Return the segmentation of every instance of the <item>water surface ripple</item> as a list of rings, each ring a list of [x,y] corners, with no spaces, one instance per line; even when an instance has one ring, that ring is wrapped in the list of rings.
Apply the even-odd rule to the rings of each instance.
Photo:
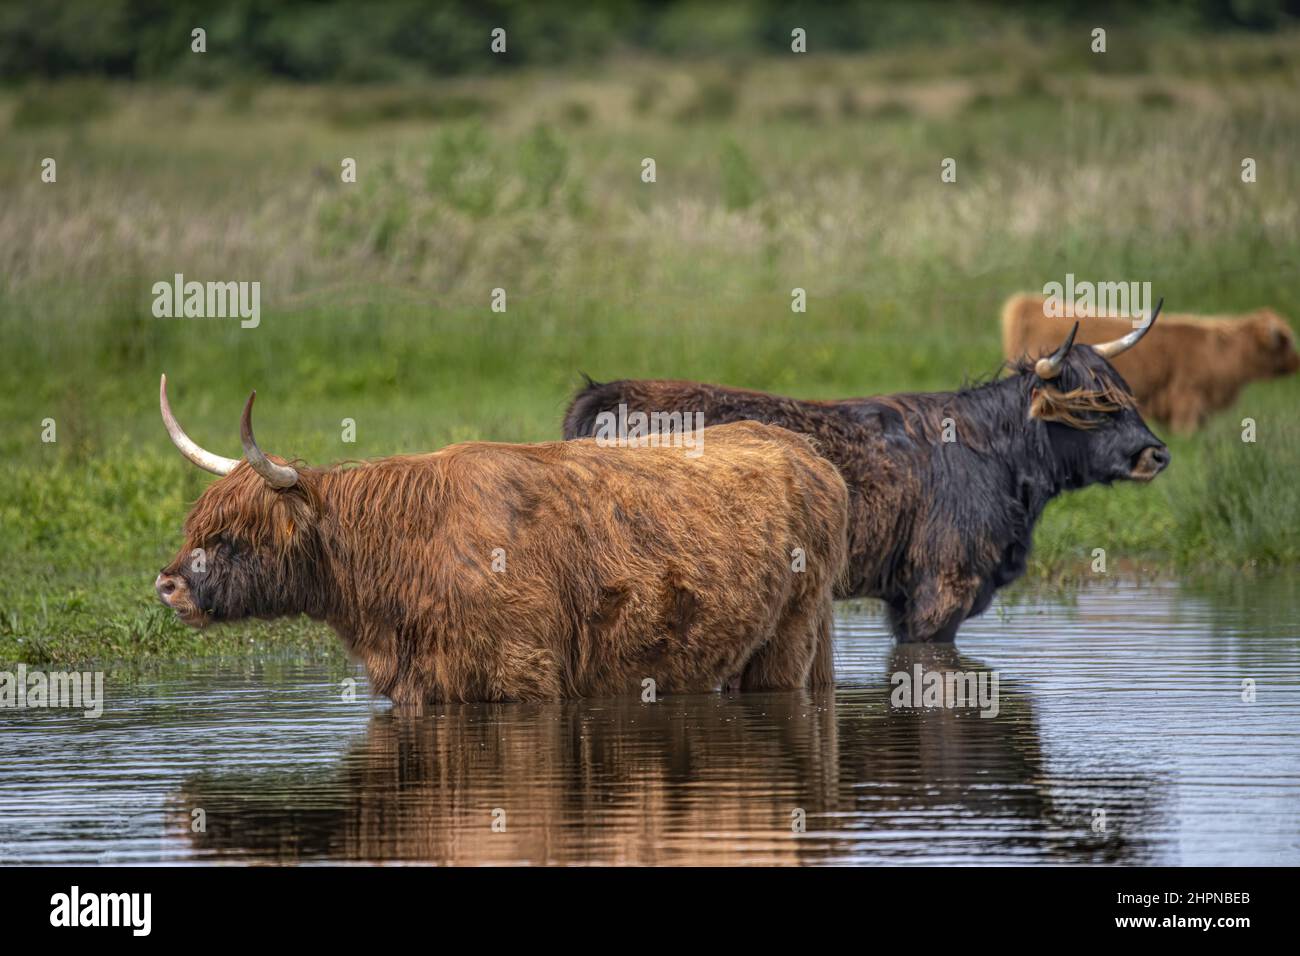
[[[1277,576],[1208,587],[1122,584],[1082,591],[1076,598],[997,606],[963,628],[956,650],[895,648],[874,605],[839,606],[836,692],[670,697],[655,703],[609,699],[557,703],[444,706],[421,718],[397,715],[366,693],[363,674],[349,666],[268,661],[254,666],[177,666],[135,679],[108,674],[104,716],[34,709],[0,711],[0,863],[311,861],[588,864],[1137,863],[1143,864],[1300,864],[1300,648],[1295,581]],[[981,716],[979,708],[892,708],[890,676],[919,666],[998,678],[997,715]],[[358,680],[356,700],[346,700],[341,683]],[[1242,701],[1246,679],[1254,681],[1255,702]]]

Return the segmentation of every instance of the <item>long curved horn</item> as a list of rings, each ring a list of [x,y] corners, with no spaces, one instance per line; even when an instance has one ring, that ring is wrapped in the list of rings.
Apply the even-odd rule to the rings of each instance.
[[[167,380],[164,372],[160,381],[160,408],[165,427],[172,441],[185,458],[197,466],[211,473],[221,476],[227,475],[239,464],[239,460],[224,457],[210,452],[199,446],[188,437],[175,418],[170,407],[167,394]]]
[[[1065,340],[1052,356],[1039,359],[1035,365],[1035,372],[1038,377],[1045,380],[1057,378],[1060,374],[1064,360],[1073,346],[1080,323],[1076,321]]]
[[[1143,325],[1129,333],[1119,339],[1093,346],[1094,350],[1104,358],[1110,359],[1115,357],[1131,348],[1139,342],[1154,324],[1163,304],[1163,296],[1158,302],[1151,316]]]
[[[274,488],[287,488],[297,483],[299,477],[297,471],[290,466],[278,464],[272,461],[265,455],[257,444],[253,434],[251,419],[251,413],[256,394],[255,389],[247,400],[241,419],[241,440],[247,460],[252,468]]]

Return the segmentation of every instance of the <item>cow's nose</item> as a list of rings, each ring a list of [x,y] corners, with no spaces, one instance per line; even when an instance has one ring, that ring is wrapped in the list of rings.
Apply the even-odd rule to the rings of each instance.
[[[1170,463],[1171,457],[1167,446],[1159,446],[1150,450],[1151,458],[1159,470],[1163,470]]]
[[[155,589],[160,599],[164,603],[168,603],[171,596],[177,589],[177,581],[174,576],[161,573],[157,576],[155,583]]]

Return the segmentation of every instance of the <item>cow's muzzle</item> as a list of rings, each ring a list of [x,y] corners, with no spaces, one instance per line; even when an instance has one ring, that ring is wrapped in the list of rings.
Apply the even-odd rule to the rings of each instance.
[[[1168,466],[1171,456],[1166,446],[1162,445],[1146,447],[1134,457],[1130,470],[1129,479],[1137,481],[1151,481]]]
[[[155,581],[155,590],[162,604],[172,610],[182,622],[194,627],[202,627],[206,621],[206,617],[194,602],[187,583],[181,575],[169,574],[164,571],[158,575]]]

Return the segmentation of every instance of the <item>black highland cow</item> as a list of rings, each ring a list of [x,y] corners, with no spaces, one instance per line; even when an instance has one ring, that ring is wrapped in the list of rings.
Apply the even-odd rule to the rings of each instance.
[[[952,641],[962,621],[987,609],[995,591],[1025,572],[1034,526],[1048,503],[1061,492],[1116,480],[1150,481],[1168,465],[1170,453],[1138,414],[1130,389],[1108,360],[1138,342],[1159,313],[1159,303],[1149,322],[1112,343],[1073,347],[1075,328],[1052,356],[1014,362],[1009,377],[953,392],[899,394],[832,401],[810,401],[688,381],[626,380],[603,384],[592,381],[574,397],[563,422],[566,439],[593,435],[601,412],[701,413],[709,426],[748,418],[803,433],[839,468],[850,492],[848,568],[838,598],[875,597],[887,602],[892,630],[900,641]]]

